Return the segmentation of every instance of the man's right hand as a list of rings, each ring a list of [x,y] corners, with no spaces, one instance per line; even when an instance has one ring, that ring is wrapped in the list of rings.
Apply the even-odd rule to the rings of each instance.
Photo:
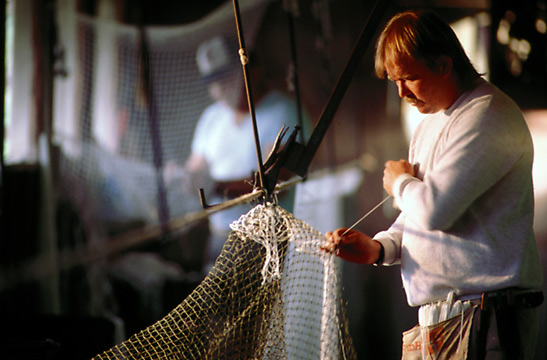
[[[345,233],[347,229],[345,228],[341,228],[332,232],[328,232],[325,234],[326,244],[322,248],[323,250],[334,253],[341,258],[350,262],[366,264],[374,264],[380,255],[381,244],[377,241],[366,235],[356,230],[350,230]]]

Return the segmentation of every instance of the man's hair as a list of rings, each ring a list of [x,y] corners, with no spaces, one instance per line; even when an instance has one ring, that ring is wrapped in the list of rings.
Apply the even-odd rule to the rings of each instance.
[[[430,69],[434,71],[440,56],[446,56],[452,59],[454,73],[463,88],[468,87],[480,76],[471,63],[454,32],[451,27],[434,13],[426,10],[415,10],[400,13],[394,16],[387,24],[378,39],[375,58],[375,66],[376,74],[381,78],[386,78],[385,62],[397,58],[398,56],[409,57],[422,62]]]

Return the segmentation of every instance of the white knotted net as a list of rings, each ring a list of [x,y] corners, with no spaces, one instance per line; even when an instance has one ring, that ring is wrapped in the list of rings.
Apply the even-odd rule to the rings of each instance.
[[[94,359],[320,359],[352,359],[356,357],[348,330],[345,306],[340,296],[339,281],[339,271],[335,256],[319,249],[324,239],[323,235],[275,204],[266,203],[258,205],[231,225],[233,229],[213,268],[199,286],[180,304],[162,319],[123,342],[99,355]]]

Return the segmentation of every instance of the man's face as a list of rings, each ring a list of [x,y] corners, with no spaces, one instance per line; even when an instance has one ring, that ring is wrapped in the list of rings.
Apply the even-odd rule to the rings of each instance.
[[[452,103],[448,89],[451,84],[448,80],[448,76],[439,67],[438,71],[433,71],[420,61],[415,60],[409,57],[399,57],[386,61],[385,67],[388,78],[396,83],[400,97],[417,108],[420,113],[426,114],[435,113],[441,110],[447,109]]]
[[[234,107],[234,103],[237,103],[235,96],[238,92],[233,90],[233,85],[228,82],[224,81],[213,81],[208,86],[209,93],[211,97],[214,101],[223,102],[228,106],[232,108]]]
[[[243,78],[236,73],[236,75],[211,82],[208,86],[208,90],[211,97],[214,101],[222,102],[229,107],[235,110],[238,110],[242,107],[241,103],[244,99],[246,104],[245,89],[243,85]]]

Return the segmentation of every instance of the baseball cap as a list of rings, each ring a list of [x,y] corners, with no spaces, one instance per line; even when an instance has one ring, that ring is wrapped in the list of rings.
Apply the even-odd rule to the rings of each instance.
[[[229,74],[231,70],[235,69],[236,63],[238,58],[237,51],[237,47],[234,42],[222,36],[216,36],[199,44],[196,54],[196,62],[202,79],[207,82],[217,80]]]

